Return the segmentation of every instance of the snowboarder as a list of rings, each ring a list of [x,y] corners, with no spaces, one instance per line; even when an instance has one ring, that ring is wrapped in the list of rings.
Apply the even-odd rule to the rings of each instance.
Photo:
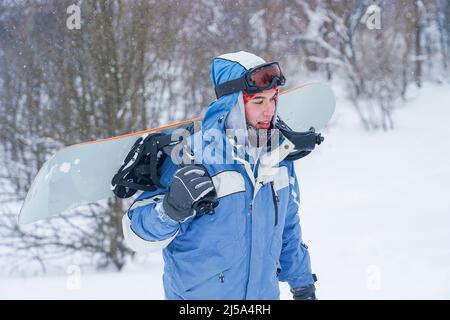
[[[166,299],[280,299],[279,281],[288,281],[295,299],[316,299],[314,283],[316,279],[311,270],[308,248],[302,241],[299,219],[299,190],[293,162],[285,159],[293,147],[289,140],[282,137],[275,139],[277,132],[274,127],[279,86],[284,85],[285,80],[278,63],[267,63],[261,58],[253,54],[241,51],[216,57],[211,64],[211,76],[218,100],[211,103],[202,122],[202,131],[193,135],[192,141],[209,130],[219,130],[224,145],[235,151],[232,163],[211,161],[212,153],[203,153],[191,146],[195,160],[201,154],[200,163],[178,166],[168,157],[161,167],[161,183],[164,187],[152,192],[143,192],[135,201],[123,219],[123,232],[127,244],[136,251],[152,251],[163,248],[164,263],[163,281]],[[200,214],[200,204],[209,208],[208,214]],[[211,141],[204,140],[201,145],[204,150]],[[277,158],[268,156],[270,151],[276,151]],[[230,136],[229,132],[244,133]]]

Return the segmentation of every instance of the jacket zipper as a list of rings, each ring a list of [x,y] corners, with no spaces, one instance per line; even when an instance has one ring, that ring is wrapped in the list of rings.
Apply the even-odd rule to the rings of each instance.
[[[278,223],[278,205],[279,199],[276,193],[274,188],[274,184],[272,180],[271,184],[272,190],[272,194],[274,206],[275,212],[275,227]]]

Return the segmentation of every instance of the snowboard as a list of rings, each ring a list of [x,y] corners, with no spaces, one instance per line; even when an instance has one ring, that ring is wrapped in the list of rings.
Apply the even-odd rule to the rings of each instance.
[[[122,165],[125,158],[136,140],[147,135],[160,132],[170,134],[173,130],[201,125],[202,117],[192,119],[161,127],[115,137],[81,143],[63,148],[46,161],[36,176],[21,207],[18,220],[20,224],[25,224],[48,218],[69,210],[114,196],[111,186],[111,179]],[[307,132],[312,126],[317,131],[321,130],[329,121],[334,113],[335,105],[335,97],[330,87],[324,84],[316,83],[307,83],[280,93],[278,105],[278,116],[295,132]]]

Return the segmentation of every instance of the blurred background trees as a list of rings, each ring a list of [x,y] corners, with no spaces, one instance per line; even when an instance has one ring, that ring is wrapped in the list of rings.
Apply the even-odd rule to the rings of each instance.
[[[123,244],[121,218],[126,209],[125,203],[111,200],[89,206],[44,223],[19,228],[16,223],[18,209],[35,175],[43,163],[57,150],[66,145],[133,132],[201,115],[215,96],[209,77],[209,66],[212,58],[219,54],[242,50],[253,52],[268,60],[279,60],[289,80],[299,74],[313,74],[326,80],[340,79],[365,130],[393,130],[395,126],[392,116],[398,100],[404,99],[409,88],[422,86],[424,81],[448,81],[450,58],[450,3],[445,0],[366,1],[360,0],[263,0],[208,1],[204,0],[171,1],[74,1],[80,8],[82,28],[70,30],[66,27],[67,9],[73,1],[41,1],[0,2],[0,196],[0,266],[12,268],[33,262],[44,271],[47,260],[74,254],[81,255],[86,263],[102,268],[111,267],[120,270],[132,254]],[[381,29],[369,29],[363,18],[369,6],[374,4],[380,7]]]

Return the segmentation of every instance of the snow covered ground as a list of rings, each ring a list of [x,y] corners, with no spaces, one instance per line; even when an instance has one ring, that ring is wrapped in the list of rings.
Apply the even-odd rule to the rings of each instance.
[[[298,164],[297,174],[302,182],[300,186],[303,202],[303,237],[309,244],[314,268],[320,280],[317,284],[319,297],[326,299],[402,299],[450,299],[450,141],[450,86],[427,86],[395,114],[397,129],[387,134],[382,132],[366,133],[359,130],[352,116],[343,107],[338,111],[339,126],[331,129],[326,136],[326,144],[313,156],[305,159]]]
[[[336,116],[338,122],[324,133],[326,140],[313,154],[297,163],[297,173],[300,183],[302,209],[301,214],[304,241],[309,245],[314,271],[318,274],[317,295],[321,299],[450,299],[450,124],[450,85],[428,85],[418,92],[394,114],[396,129],[388,133],[381,132],[369,133],[363,131],[347,102],[339,95]],[[163,299],[161,254],[155,254],[147,258],[148,263],[129,265],[123,273],[85,273],[82,269],[80,275],[69,268],[70,275],[40,277],[23,279],[0,276],[0,299]],[[282,299],[291,299],[287,285],[281,283]]]

